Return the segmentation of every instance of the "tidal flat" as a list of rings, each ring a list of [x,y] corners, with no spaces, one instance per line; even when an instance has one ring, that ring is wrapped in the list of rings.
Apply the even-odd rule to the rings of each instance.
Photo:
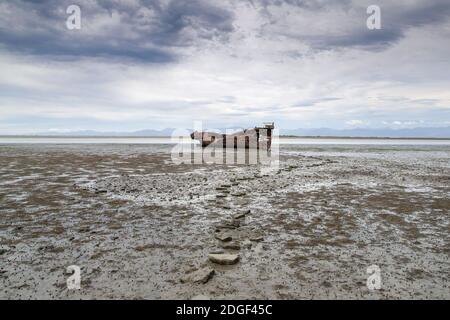
[[[7,299],[369,299],[450,299],[450,145],[334,145],[296,144],[280,145],[280,168],[269,172],[256,165],[177,165],[171,161],[171,144],[5,144],[0,147],[0,299]],[[77,264],[81,270],[81,289],[68,290],[66,267]],[[380,268],[381,286],[380,290],[369,290],[367,267],[375,264]]]

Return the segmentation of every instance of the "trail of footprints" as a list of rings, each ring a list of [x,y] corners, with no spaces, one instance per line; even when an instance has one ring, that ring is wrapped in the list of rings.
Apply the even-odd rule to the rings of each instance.
[[[246,201],[244,203],[237,201],[238,207],[231,207],[228,200],[233,199],[245,199],[249,193],[242,186],[239,188],[240,183],[247,180],[258,179],[268,175],[255,174],[250,176],[241,176],[234,178],[230,178],[229,183],[223,183],[216,187],[216,199],[222,208],[231,209],[231,214],[225,219],[216,224],[212,230],[212,235],[217,243],[217,247],[209,251],[208,259],[212,264],[223,265],[234,265],[238,263],[240,259],[239,251],[243,248],[251,248],[253,242],[261,241],[264,239],[262,234],[257,234],[245,224],[246,216],[251,214],[251,210],[246,208]],[[215,271],[212,267],[208,266],[185,275],[181,281],[184,282],[205,283],[214,275]]]
[[[263,174],[256,173],[231,177],[228,182],[222,183],[215,188],[217,204],[226,209],[232,209],[230,216],[216,224],[212,230],[213,236],[217,243],[217,247],[211,250],[208,255],[208,259],[212,264],[221,265],[236,265],[240,260],[239,250],[252,247],[252,242],[260,242],[264,240],[264,236],[261,231],[255,232],[250,226],[245,224],[246,217],[252,213],[250,209],[246,208],[248,202],[244,201],[234,201],[238,204],[237,208],[231,207],[229,200],[246,199],[250,191],[240,184],[244,182],[261,179],[269,176],[269,174]],[[204,283],[208,282],[215,273],[214,267],[207,266],[185,275],[180,282]],[[290,172],[300,167],[296,164],[289,164],[275,172],[275,176],[285,172]],[[312,164],[318,167],[326,163],[323,162]]]

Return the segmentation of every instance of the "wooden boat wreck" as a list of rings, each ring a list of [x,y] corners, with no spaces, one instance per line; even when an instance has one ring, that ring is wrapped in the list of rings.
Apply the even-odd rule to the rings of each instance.
[[[240,131],[230,134],[225,134],[213,132],[203,132],[196,131],[190,134],[193,140],[197,140],[201,143],[202,147],[208,147],[242,149],[261,149],[270,150],[272,141],[274,126],[274,122],[269,123],[264,123],[262,127],[257,127]]]

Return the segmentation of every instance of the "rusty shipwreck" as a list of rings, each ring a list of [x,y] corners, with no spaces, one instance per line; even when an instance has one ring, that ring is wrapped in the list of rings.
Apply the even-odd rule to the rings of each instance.
[[[203,147],[227,148],[242,149],[261,149],[270,150],[272,142],[274,127],[274,122],[269,123],[265,123],[260,127],[256,127],[248,129],[244,129],[240,131],[229,134],[225,134],[212,132],[195,131],[190,135],[192,139],[200,142]]]

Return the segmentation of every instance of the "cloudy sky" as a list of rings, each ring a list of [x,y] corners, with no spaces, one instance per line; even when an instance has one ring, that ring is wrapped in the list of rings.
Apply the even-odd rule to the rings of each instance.
[[[252,126],[263,121],[275,121],[280,128],[433,127],[450,125],[450,3],[446,0],[355,1],[307,0],[208,0],[66,0],[25,1],[0,1],[0,133],[23,133],[77,130],[129,131],[150,128],[193,127],[193,120],[203,120],[207,127]],[[81,30],[68,30],[66,7],[76,3],[81,9]],[[381,9],[381,30],[368,30],[366,7],[376,3]]]

